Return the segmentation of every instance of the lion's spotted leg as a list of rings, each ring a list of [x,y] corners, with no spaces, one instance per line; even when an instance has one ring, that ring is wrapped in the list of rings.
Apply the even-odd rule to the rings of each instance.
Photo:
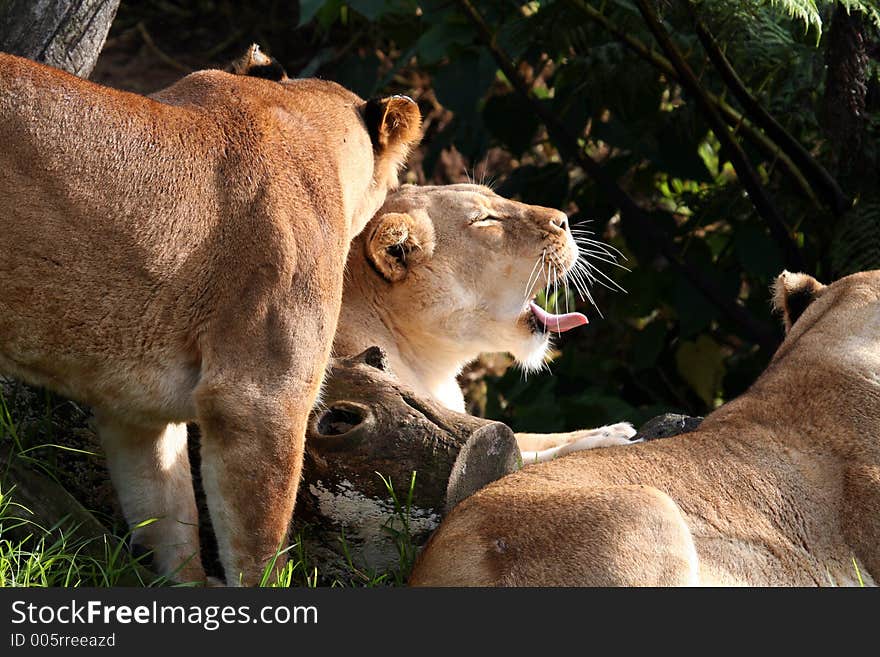
[[[632,436],[636,435],[636,430],[627,421],[590,430],[582,430],[565,433],[541,434],[517,433],[516,439],[521,452],[523,464],[547,461],[572,452],[596,448],[630,444]]]
[[[144,426],[125,421],[111,414],[96,411],[95,418],[98,431],[106,455],[108,467],[124,514],[132,532],[132,546],[152,551],[152,568],[157,572],[182,582],[200,582],[205,578],[199,553],[198,516],[193,490],[187,451],[187,434],[185,424]]]
[[[267,565],[279,549],[285,548],[301,470],[306,420],[311,404],[304,400],[299,403],[283,402],[278,398],[264,400],[225,394],[221,391],[201,392],[196,396],[201,436],[202,481],[227,585],[258,585]],[[282,553],[275,562],[276,571],[283,567],[286,558]]]

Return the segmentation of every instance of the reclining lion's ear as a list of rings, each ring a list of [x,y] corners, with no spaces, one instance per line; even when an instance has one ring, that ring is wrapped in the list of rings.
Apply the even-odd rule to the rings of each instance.
[[[434,244],[433,226],[427,218],[421,220],[409,214],[401,213],[386,213],[373,222],[366,245],[366,255],[368,260],[382,276],[391,282],[403,280],[414,264],[432,256]]]
[[[814,278],[806,274],[783,271],[777,278],[772,287],[772,300],[775,311],[783,313],[786,334],[793,325],[811,303],[822,294],[825,287]]]
[[[229,64],[226,69],[229,72],[239,75],[263,78],[279,82],[288,78],[287,73],[277,60],[265,54],[260,48],[258,44],[252,44],[244,55]]]
[[[416,142],[420,138],[421,132],[421,116],[417,103],[407,96],[401,95],[395,95],[381,99],[372,99],[366,102],[362,109],[365,123],[370,135],[374,150],[381,152],[396,146],[408,147]]]

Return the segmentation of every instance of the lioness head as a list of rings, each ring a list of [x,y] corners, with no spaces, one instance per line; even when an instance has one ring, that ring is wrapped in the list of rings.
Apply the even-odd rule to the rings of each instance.
[[[313,87],[317,85],[329,88],[335,96],[342,95],[357,107],[372,143],[374,159],[370,192],[365,199],[360,199],[353,203],[352,213],[355,220],[352,226],[352,235],[358,233],[381,204],[387,191],[397,188],[399,169],[404,163],[411,148],[418,143],[421,136],[421,115],[415,102],[407,96],[397,95],[364,101],[355,94],[332,82],[313,79],[291,79],[279,62],[263,53],[257,44],[253,44],[244,55],[227,66],[227,71],[242,76],[260,78],[280,84],[292,92],[305,86]],[[362,162],[342,162],[341,166],[357,171],[365,169]]]
[[[584,282],[578,266],[579,249],[564,212],[505,199],[484,186],[465,184],[434,187],[403,186],[391,195],[360,237],[353,243],[348,278],[362,289],[351,294],[372,294],[375,306],[398,339],[413,348],[418,348],[459,367],[483,352],[510,352],[524,368],[540,368],[554,332],[563,332],[587,323],[585,315],[564,309],[565,299],[550,313],[534,304],[535,295],[546,286],[563,288],[569,279],[578,288]],[[341,324],[346,323],[345,308]]]
[[[786,332],[786,339],[774,355],[774,361],[779,361],[790,353],[797,353],[803,360],[849,362],[857,369],[876,366],[880,367],[880,313],[877,308],[880,297],[880,271],[861,272],[840,279],[826,286],[807,274],[784,271],[776,280],[772,288],[774,308],[782,314]]]

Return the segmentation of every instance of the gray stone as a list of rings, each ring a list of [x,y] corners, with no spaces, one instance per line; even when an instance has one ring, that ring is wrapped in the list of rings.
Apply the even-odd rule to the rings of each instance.
[[[670,437],[693,431],[700,425],[704,418],[670,413],[666,413],[655,417],[645,423],[641,426],[633,440],[637,440],[642,439],[647,441]]]

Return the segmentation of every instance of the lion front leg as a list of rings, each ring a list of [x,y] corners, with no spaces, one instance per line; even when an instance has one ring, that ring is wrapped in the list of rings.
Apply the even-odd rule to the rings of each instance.
[[[140,548],[152,552],[152,567],[159,573],[181,582],[203,582],[205,577],[199,553],[198,514],[192,484],[187,448],[186,424],[144,425],[121,419],[114,414],[95,410],[95,423],[106,455],[108,468],[127,522],[132,529],[131,543],[134,551]]]
[[[523,464],[547,461],[569,453],[583,450],[629,444],[636,431],[630,423],[622,422],[593,429],[587,429],[564,433],[537,434],[533,433],[517,433],[515,437],[521,453]]]
[[[285,565],[286,557],[277,551],[285,549],[302,466],[306,422],[312,402],[305,397],[292,402],[291,397],[230,393],[222,388],[203,387],[197,394],[198,420],[202,434],[201,445],[202,481],[227,585],[253,586],[259,583],[268,564],[274,559],[276,573]]]

